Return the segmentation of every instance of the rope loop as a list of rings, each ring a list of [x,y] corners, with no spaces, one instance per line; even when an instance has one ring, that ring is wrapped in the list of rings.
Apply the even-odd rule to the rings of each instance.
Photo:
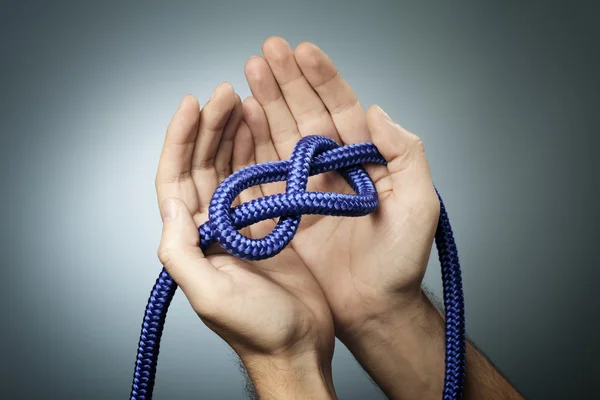
[[[373,182],[360,164],[366,162],[386,163],[373,144],[364,144],[342,147],[330,138],[318,136],[306,136],[301,139],[294,148],[289,161],[285,160],[249,166],[235,172],[222,182],[216,190],[209,205],[209,220],[199,228],[202,248],[207,248],[216,241],[226,250],[237,257],[248,260],[260,260],[275,256],[291,241],[297,231],[303,214],[314,214],[344,216],[362,216],[372,212],[378,207],[378,197]],[[332,170],[338,170],[357,194],[346,194],[306,191],[309,176]],[[287,180],[285,193],[261,197],[231,209],[231,204],[242,191],[252,186]],[[262,238],[254,239],[241,235],[240,229],[266,219],[278,217],[279,220],[272,232]]]

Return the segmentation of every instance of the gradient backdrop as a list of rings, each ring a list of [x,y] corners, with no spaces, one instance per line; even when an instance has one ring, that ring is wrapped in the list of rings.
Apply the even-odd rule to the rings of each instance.
[[[166,126],[183,95],[193,93],[203,104],[220,81],[228,80],[243,97],[250,95],[242,70],[247,57],[260,52],[263,39],[271,35],[282,35],[293,45],[309,39],[329,53],[366,106],[376,102],[424,140],[437,187],[446,201],[458,242],[463,269],[469,335],[530,399],[591,399],[599,377],[598,251],[592,237],[598,230],[596,139],[600,87],[598,83],[598,12],[584,3],[526,5],[516,2],[458,4],[454,2],[340,1],[335,3],[301,0],[265,2],[130,2],[56,2],[4,1],[0,13],[0,168],[3,220],[1,235],[0,399],[124,399],[128,396],[141,319],[149,291],[160,269],[156,254],[161,228],[154,190],[154,176]],[[243,382],[231,350],[200,322],[179,292],[173,303],[163,339],[155,399],[244,399]],[[334,363],[335,382],[340,399],[383,399],[343,346],[338,343]],[[425,283],[439,296],[441,287],[438,261],[433,257]]]

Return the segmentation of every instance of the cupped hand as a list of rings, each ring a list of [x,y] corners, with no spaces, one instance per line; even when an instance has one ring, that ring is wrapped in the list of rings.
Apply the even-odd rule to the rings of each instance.
[[[241,100],[228,83],[220,85],[201,111],[197,100],[191,96],[185,96],[167,130],[156,179],[156,190],[163,220],[163,234],[158,253],[162,263],[185,294],[194,309],[206,324],[230,344],[246,364],[260,363],[262,359],[268,359],[270,364],[280,361],[286,364],[300,358],[314,362],[314,366],[329,369],[334,347],[334,338],[332,318],[322,291],[302,261],[292,249],[287,249],[274,258],[258,262],[246,262],[221,251],[201,252],[197,227],[207,220],[208,205],[218,184],[236,169],[254,162],[254,139],[242,116]],[[273,226],[273,221],[265,221],[245,229],[245,234],[252,237],[264,236]],[[244,202],[263,195],[259,186],[242,192],[239,199]]]
[[[365,111],[351,88],[325,53],[312,43],[302,43],[294,51],[283,38],[273,37],[266,40],[263,46],[264,57],[254,56],[246,63],[245,72],[253,96],[243,102],[243,112],[254,137],[256,162],[264,162],[288,158],[296,142],[305,135],[325,135],[343,144],[373,141],[387,161],[387,165],[365,165],[376,186],[381,201],[377,212],[359,218],[311,216],[305,216],[291,246],[306,264],[322,288],[332,311],[338,335],[343,335],[366,324],[373,319],[385,319],[387,315],[405,310],[408,317],[418,310],[422,295],[420,286],[426,269],[439,215],[439,202],[432,181],[422,142],[417,136],[395,123],[376,105]],[[350,192],[350,187],[338,173],[332,172],[312,178],[309,183],[309,191]],[[284,191],[284,184],[269,184],[261,188],[266,195]]]

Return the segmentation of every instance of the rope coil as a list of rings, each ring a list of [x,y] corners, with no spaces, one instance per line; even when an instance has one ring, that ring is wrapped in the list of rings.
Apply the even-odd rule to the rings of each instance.
[[[289,160],[252,165],[237,171],[224,180],[215,191],[209,206],[209,220],[199,227],[200,246],[203,251],[216,242],[236,257],[247,260],[261,260],[275,256],[287,246],[296,233],[303,215],[312,214],[353,217],[366,215],[376,210],[379,203],[377,192],[371,179],[361,164],[368,163],[387,164],[373,143],[363,143],[341,146],[331,139],[323,136],[305,136],[297,143]],[[457,250],[445,206],[438,194],[440,202],[440,214],[435,239],[442,271],[446,323],[445,334],[445,377],[443,399],[461,399],[464,382],[465,364],[465,342],[464,303],[461,274]],[[151,400],[161,339],[168,308],[177,287],[167,271],[163,268],[152,290],[145,311],[138,348],[130,400]],[[337,170],[357,194],[346,194],[306,191],[309,176]],[[233,208],[231,204],[242,191],[251,186],[287,180],[285,193],[258,198]],[[243,236],[238,230],[261,221],[276,217],[280,218],[272,232],[262,238],[254,239]]]

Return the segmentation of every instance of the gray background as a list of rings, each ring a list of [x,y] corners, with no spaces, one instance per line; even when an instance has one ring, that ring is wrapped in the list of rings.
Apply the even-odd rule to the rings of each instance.
[[[589,5],[495,3],[342,1],[335,3],[300,0],[293,2],[168,2],[164,4],[120,2],[4,2],[0,11],[1,208],[4,213],[1,236],[0,399],[112,399],[127,398],[142,315],[148,294],[160,267],[156,255],[161,225],[152,184],[166,126],[183,94],[193,93],[203,104],[220,81],[228,80],[243,97],[250,94],[243,75],[243,65],[269,35],[282,35],[294,46],[305,39],[317,43],[332,57],[365,105],[377,103],[424,140],[437,186],[446,201],[458,242],[463,269],[469,335],[528,398],[591,398],[599,377],[598,255],[592,235],[598,233],[597,168],[595,161],[598,101],[598,13]],[[180,293],[170,309],[159,365],[155,399],[244,398],[242,379],[230,349],[197,319]],[[340,399],[383,398],[339,342],[334,361],[335,383]],[[425,282],[439,295],[441,287],[438,262],[433,257]]]

